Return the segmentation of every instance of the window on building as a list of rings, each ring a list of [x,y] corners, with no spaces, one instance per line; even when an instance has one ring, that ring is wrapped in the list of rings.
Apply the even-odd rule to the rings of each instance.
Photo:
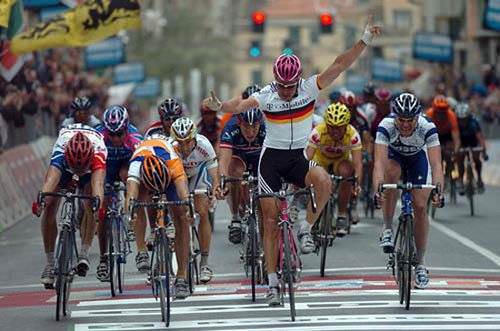
[[[412,19],[411,12],[408,10],[394,10],[393,13],[393,23],[394,27],[398,30],[409,30],[412,25]]]
[[[251,75],[252,84],[256,84],[262,86],[263,82],[262,70],[252,70]]]

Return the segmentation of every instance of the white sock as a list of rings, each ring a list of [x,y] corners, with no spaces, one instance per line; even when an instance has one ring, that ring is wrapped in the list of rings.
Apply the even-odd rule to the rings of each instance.
[[[81,257],[88,257],[88,253],[90,248],[90,245],[82,244],[80,254]]]
[[[269,283],[269,287],[277,287],[279,284],[278,278],[276,273],[269,273],[268,276]]]

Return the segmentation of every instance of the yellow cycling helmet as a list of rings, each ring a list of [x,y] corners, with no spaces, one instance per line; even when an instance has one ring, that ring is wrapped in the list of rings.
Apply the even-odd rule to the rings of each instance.
[[[326,124],[330,126],[343,126],[349,124],[351,116],[350,112],[346,105],[339,102],[330,104],[324,114],[324,119]]]

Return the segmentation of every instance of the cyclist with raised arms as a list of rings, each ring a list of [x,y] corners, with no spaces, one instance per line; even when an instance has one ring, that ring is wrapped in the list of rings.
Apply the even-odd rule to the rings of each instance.
[[[204,100],[204,104],[212,110],[225,112],[240,113],[258,107],[263,113],[266,120],[266,135],[259,162],[258,172],[259,176],[259,190],[266,193],[277,192],[281,187],[281,178],[300,187],[313,184],[317,195],[318,210],[314,215],[309,205],[307,212],[307,222],[304,222],[299,230],[299,237],[302,253],[311,253],[315,246],[310,233],[311,227],[318,217],[330,195],[331,184],[327,171],[304,158],[304,151],[312,125],[314,106],[320,91],[328,86],[359,57],[362,52],[371,42],[374,36],[380,34],[380,27],[371,25],[371,15],[362,38],[353,47],[337,57],[333,63],[318,75],[314,75],[306,79],[302,79],[302,63],[296,55],[282,54],[274,62],[273,70],[275,81],[265,87],[259,92],[254,94],[247,99],[235,98],[221,103],[212,91],[211,96]],[[278,213],[277,205],[274,198],[261,199],[264,229],[264,246],[269,282],[267,299],[270,306],[280,305],[279,282],[276,272],[276,266],[278,258],[278,225],[276,221]]]
[[[142,135],[138,132],[137,128],[130,123],[129,118],[128,111],[125,107],[118,105],[112,105],[106,109],[103,115],[103,125],[96,128],[103,136],[108,152],[106,168],[106,184],[113,185],[114,182],[120,181],[126,183],[129,161],[136,147],[143,139]],[[106,254],[107,247],[105,222],[98,223],[98,234],[100,253],[100,262],[98,266],[96,275],[99,280],[104,281],[109,280],[108,257]],[[107,208],[108,200],[107,196],[104,202],[104,207]],[[128,228],[129,233],[133,235],[133,229]],[[141,210],[141,217],[144,217]]]
[[[333,103],[327,109],[324,115],[324,122],[315,127],[309,137],[309,141],[306,151],[307,158],[313,161],[335,175],[347,178],[355,175],[357,178],[355,185],[357,190],[362,179],[363,174],[362,153],[361,155],[362,143],[358,131],[350,124],[351,114],[344,103]],[[336,221],[337,233],[340,237],[347,234],[347,206],[352,193],[352,182],[343,181],[340,185],[339,194],[338,212]]]
[[[237,178],[241,178],[246,170],[256,177],[257,173],[259,159],[266,133],[262,112],[258,108],[254,108],[234,116],[225,126],[221,135],[220,143],[219,156],[220,161],[219,168],[220,175]],[[244,191],[239,183],[231,184],[229,190],[228,202],[232,216],[231,223],[229,227],[229,241],[236,244],[240,243],[242,239],[241,222],[239,213]]]
[[[131,199],[149,200],[153,194],[165,193],[168,201],[186,200],[189,196],[186,176],[181,160],[165,136],[158,134],[153,134],[138,145],[130,161],[127,183],[127,192],[125,202],[125,220],[130,219],[130,203]],[[188,284],[186,280],[189,249],[189,226],[186,206],[170,206],[170,214],[174,224],[166,224],[166,233],[169,238],[175,238],[175,250],[178,266],[175,288],[176,298],[185,298],[190,295]],[[138,218],[135,223],[136,244],[138,253],[136,259],[137,268],[142,272],[148,272],[150,268],[150,263],[145,241],[146,223],[144,219]]]
[[[484,149],[482,153],[485,161],[489,160],[486,151],[486,145],[484,135],[478,120],[471,114],[468,103],[461,102],[456,105],[455,111],[458,121],[460,132],[461,147],[476,147],[480,146]],[[479,194],[484,192],[484,184],[482,180],[482,163],[480,155],[480,152],[473,152],[473,160],[477,176],[477,186]],[[456,156],[456,161],[458,168],[458,190],[460,195],[465,195],[465,188],[463,183],[464,171],[465,173],[464,164],[465,155],[460,153]]]
[[[181,117],[172,124],[170,137],[174,142],[174,146],[182,160],[183,164],[188,180],[188,187],[190,192],[199,189],[210,189],[212,196],[221,198],[218,171],[217,157],[214,149],[208,139],[202,135],[197,133],[197,129],[195,124],[189,117]],[[200,222],[198,230],[199,236],[201,254],[200,269],[200,282],[207,283],[213,278],[213,270],[209,267],[208,262],[212,232],[211,225],[209,221],[209,207],[213,202],[205,195],[195,195],[195,210],[200,217]]]
[[[444,179],[441,161],[440,143],[435,125],[425,117],[421,115],[422,107],[419,101],[412,93],[403,93],[391,101],[391,110],[393,114],[383,119],[378,128],[375,143],[374,158],[373,186],[375,190],[383,183],[398,183],[404,171],[407,175],[406,181],[416,184],[427,184],[442,185]],[[414,222],[417,266],[415,270],[415,284],[417,288],[424,288],[428,286],[429,280],[428,272],[425,266],[424,256],[426,251],[429,227],[429,221],[427,213],[427,203],[431,189],[412,190],[415,221]],[[392,226],[397,197],[397,190],[387,190],[382,196],[377,192],[374,198],[377,206],[382,203],[384,228],[381,238],[380,245],[385,253],[392,253],[394,248],[393,243],[393,231]],[[434,194],[433,204],[438,205],[442,197]]]
[[[156,121],[149,125],[145,132],[144,136],[149,136],[156,133],[162,134],[167,137],[170,135],[170,130],[171,126],[174,121],[182,116],[184,111],[183,106],[181,102],[174,98],[167,98],[159,105],[157,109],[160,119],[159,121]]]
[[[61,189],[69,189],[75,186],[74,177],[78,178],[78,185],[83,194],[99,197],[100,203],[97,216],[93,214],[91,205],[87,201],[83,204],[84,208],[83,217],[80,227],[80,233],[82,240],[81,247],[79,251],[78,262],[76,270],[78,275],[84,277],[89,269],[89,262],[88,255],[95,232],[95,224],[97,217],[102,223],[105,215],[105,209],[103,208],[107,150],[102,135],[94,129],[88,126],[80,124],[73,124],[61,129],[54,146],[49,167],[40,192],[54,192]],[[57,235],[56,213],[58,209],[59,198],[47,197],[45,201],[45,209],[41,223],[41,228],[47,262],[41,276],[41,283],[47,286],[53,285],[54,281],[55,246]],[[36,200],[31,208],[35,215],[39,216],[43,210]]]

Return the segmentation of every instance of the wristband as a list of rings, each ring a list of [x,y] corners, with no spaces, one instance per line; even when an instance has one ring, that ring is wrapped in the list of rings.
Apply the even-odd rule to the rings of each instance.
[[[364,31],[363,36],[362,34],[361,41],[366,44],[364,45],[370,46],[371,43],[373,39],[373,35],[370,31],[368,27],[369,26],[367,26]]]

